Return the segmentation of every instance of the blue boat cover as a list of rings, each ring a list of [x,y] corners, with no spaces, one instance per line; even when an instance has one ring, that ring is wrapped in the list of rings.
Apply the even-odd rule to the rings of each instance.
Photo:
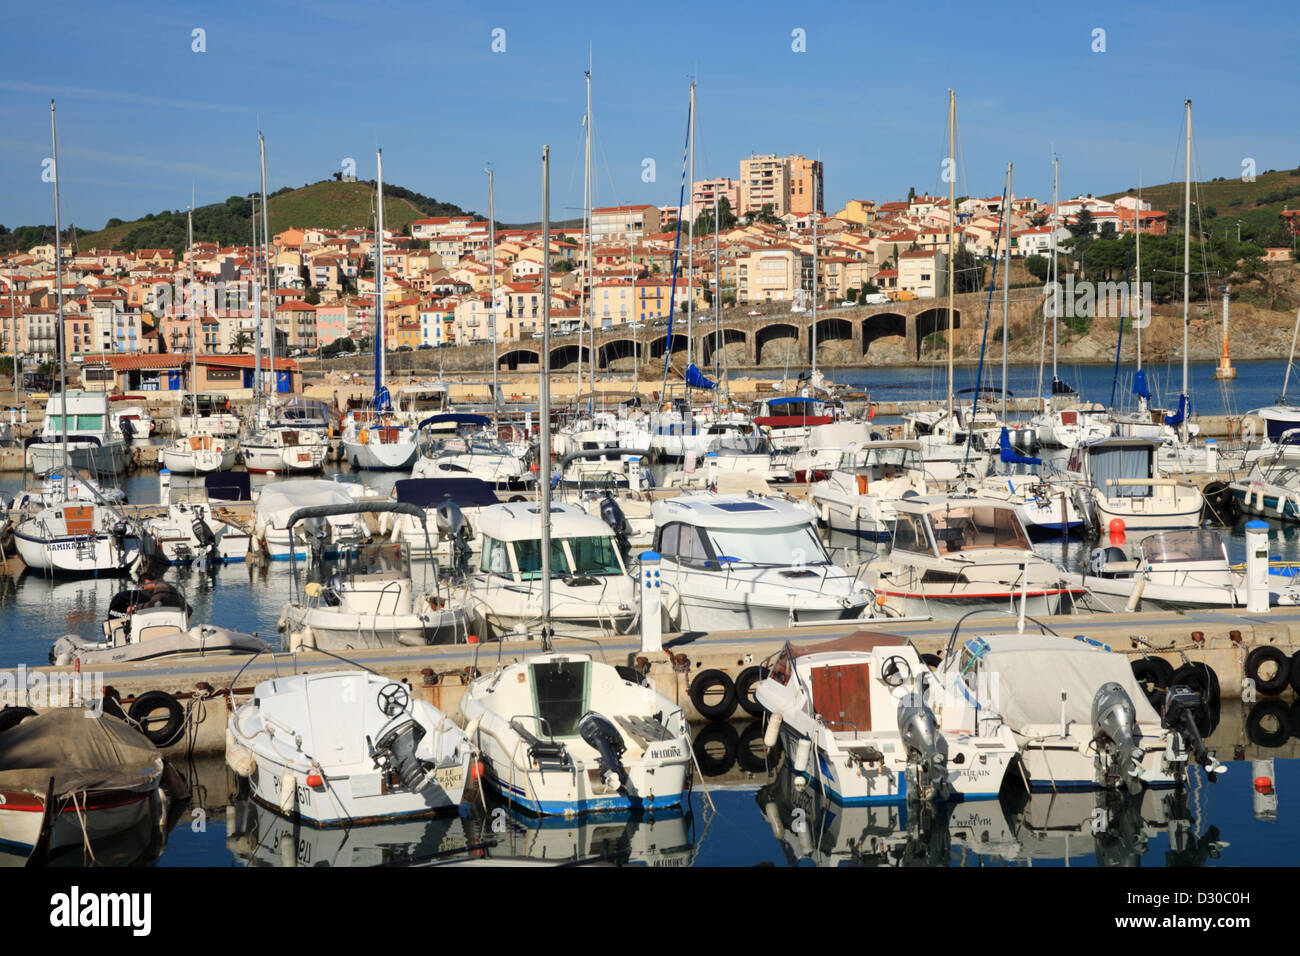
[[[1178,410],[1174,415],[1166,416],[1164,420],[1165,424],[1171,427],[1177,427],[1181,425],[1186,415],[1188,404],[1188,399],[1186,395],[1180,395]]]
[[[209,500],[240,501],[251,501],[251,475],[247,472],[216,472],[205,475],[204,484]]]
[[[490,424],[491,420],[486,416],[469,413],[444,413],[431,416],[421,421],[418,427],[422,429],[427,425],[452,423],[463,425],[485,426]]]
[[[1008,428],[1004,426],[1001,430],[999,442],[1000,450],[1000,457],[1002,462],[1012,464],[1042,465],[1042,458],[1024,456],[1016,452],[1010,445]]]
[[[1145,400],[1150,400],[1151,394],[1146,382],[1146,378],[1145,369],[1136,371],[1133,386],[1133,393]]]
[[[769,408],[773,408],[786,405],[795,404],[810,404],[816,401],[815,399],[808,397],[791,396],[789,397],[772,398],[767,401]]]
[[[476,478],[411,478],[397,480],[394,487],[397,501],[416,505],[423,508],[435,507],[448,499],[461,507],[473,507],[497,504],[500,500],[487,482]]]
[[[715,387],[715,383],[706,378],[693,363],[688,366],[685,377],[686,383],[689,387],[704,389],[711,389]]]

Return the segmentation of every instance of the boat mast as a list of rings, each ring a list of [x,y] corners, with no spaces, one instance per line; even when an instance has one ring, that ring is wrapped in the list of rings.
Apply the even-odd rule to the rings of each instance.
[[[1300,335],[1300,310],[1298,310],[1295,324],[1293,328],[1293,337],[1290,350],[1287,368],[1284,377],[1284,383],[1282,393],[1279,400],[1279,404],[1286,405],[1286,396],[1289,384],[1289,379],[1294,361],[1297,341],[1297,335]]]
[[[714,244],[713,296],[715,327],[715,379],[720,380],[721,376],[720,372],[722,360],[723,344],[720,320],[720,297],[721,293],[719,247],[718,191],[715,187],[713,208]],[[719,383],[715,381],[715,389]]]
[[[551,586],[551,434],[549,385],[550,363],[550,266],[543,269],[543,336],[539,380],[539,398],[540,438],[538,475],[540,484],[539,494],[541,519],[542,630],[543,649],[548,652],[551,648],[550,631],[552,601]],[[542,221],[544,250],[549,253],[550,234],[549,175],[549,145],[544,145],[542,157]]]
[[[949,420],[949,438],[953,435],[952,421],[954,413],[954,321],[955,245],[955,180],[956,176],[955,141],[955,91],[949,89],[949,143],[950,147],[948,175],[950,182],[948,266],[947,273],[947,337],[948,341],[947,384],[947,413]]]
[[[12,365],[15,401],[15,405],[21,405],[23,401],[22,396],[23,389],[19,363],[18,349],[19,321],[14,298],[14,281],[15,275],[14,268],[11,264],[11,269],[8,286],[12,340],[11,345],[13,353]]]
[[[383,283],[384,279],[383,248],[383,231],[382,148],[377,153],[377,211],[375,281],[376,279],[376,348],[377,368],[376,397],[380,395],[386,379],[386,363],[385,344],[386,332],[383,313],[384,301]]]
[[[67,400],[65,350],[64,346],[65,334],[63,318],[63,297],[59,181],[55,103],[52,98],[50,105],[53,167],[54,171],[54,200],[57,316],[56,339],[59,353],[57,357],[60,376],[60,400],[62,416],[62,490],[64,501],[68,499],[69,487],[68,413]]]
[[[1185,100],[1186,114],[1185,187],[1184,216],[1184,272],[1183,295],[1183,329],[1182,396],[1188,397],[1188,384],[1189,362],[1188,358],[1189,336],[1190,268],[1190,195],[1192,123],[1191,99]],[[1179,429],[1186,435],[1186,427],[1184,423]]]
[[[639,320],[636,314],[636,302],[635,293],[637,277],[637,270],[635,261],[634,234],[631,228],[631,218],[629,214],[629,229],[628,233],[629,247],[629,261],[631,269],[630,286],[628,293],[631,300],[631,325],[633,336],[633,376],[634,380],[633,394],[639,397],[639,351],[638,332]]]
[[[262,239],[264,251],[265,287],[268,297],[268,311],[270,319],[270,338],[268,350],[271,379],[271,387],[268,405],[273,402],[277,389],[277,381],[274,367],[276,330],[275,287],[272,281],[271,242],[268,224],[269,220],[266,187],[266,171],[264,138],[259,130],[259,145],[261,176],[261,197]]]
[[[815,377],[817,373],[817,315],[818,293],[818,216],[816,207],[817,185],[817,173],[814,165],[813,172],[812,195],[813,203],[812,282],[811,359],[809,386],[809,396],[813,397],[815,390]]]
[[[254,346],[253,378],[255,405],[255,413],[254,428],[258,424],[256,417],[260,412],[263,400],[263,384],[261,363],[263,340],[262,289],[260,267],[258,263],[259,244],[258,239],[258,216],[257,197],[255,193],[252,199],[253,255],[251,285],[255,323],[254,334],[255,339]]]
[[[492,338],[493,362],[493,382],[492,397],[494,413],[494,420],[499,426],[498,383],[498,351],[495,312],[495,239],[494,222],[494,173],[490,166],[487,170],[489,186],[489,250],[490,272],[488,329]],[[544,250],[544,266],[549,268],[549,250]]]
[[[590,343],[588,360],[591,403],[594,410],[596,352],[594,304],[592,298],[594,294],[592,256],[594,252],[592,240],[588,238],[588,261],[589,267],[586,273],[588,290],[587,299],[587,308],[590,327],[589,339]],[[588,194],[588,229],[590,230],[594,215],[590,207],[594,204],[594,168],[592,164],[592,151],[591,147],[592,127],[591,98],[591,54],[589,46],[589,65],[586,75],[586,89],[587,103],[585,149],[587,170],[584,177],[590,182]],[[581,329],[579,339],[579,352],[581,352]]]
[[[188,271],[189,285],[186,298],[190,321],[190,340],[192,349],[191,353],[190,372],[192,415],[192,429],[197,427],[197,354],[198,344],[193,305],[194,300],[193,241],[192,214],[194,199],[192,188],[192,196],[191,207],[187,214],[188,228]]]
[[[583,119],[584,131],[583,241],[584,256],[580,290],[583,294],[580,303],[580,319],[577,334],[577,365],[574,402],[575,412],[581,396],[583,364],[582,352],[584,335],[583,322],[592,323],[591,298],[593,291],[591,284],[592,262],[591,221],[591,129],[590,96],[591,60],[589,49],[589,67],[584,73],[586,85],[586,112]],[[549,271],[549,245],[544,250],[544,271]]]
[[[687,311],[686,374],[683,378],[689,378],[689,370],[693,362],[693,310],[695,273],[693,265],[695,212],[694,205],[694,159],[695,137],[695,82],[692,78],[689,95],[690,129],[688,153],[688,181],[691,191],[691,200],[689,204],[688,238],[687,293]],[[694,431],[692,389],[688,381],[685,388],[686,396],[688,421],[683,422],[683,436]]]
[[[1056,386],[1058,379],[1058,340],[1059,308],[1061,299],[1059,285],[1058,242],[1057,234],[1059,229],[1059,157],[1053,155],[1053,181],[1052,252],[1053,299],[1052,330],[1053,357],[1052,368],[1052,408],[1055,404]]]
[[[1140,172],[1139,179],[1137,210],[1135,217],[1135,246],[1136,268],[1137,303],[1136,314],[1139,320],[1134,323],[1136,330],[1136,367],[1139,372],[1142,367],[1142,351],[1141,342],[1142,328],[1144,324],[1145,305],[1141,280],[1141,265],[1140,242],[1141,232],[1140,217],[1142,202],[1142,181]],[[1145,400],[1139,399],[1141,410],[1145,411]]]
[[[1002,376],[1001,380],[1002,402],[1002,421],[1006,422],[1008,413],[1007,392],[1008,365],[1009,311],[1009,293],[1011,258],[1011,225],[1010,212],[1013,201],[1013,163],[1009,162],[1007,171],[1006,204],[1002,212],[1006,226],[1007,237],[1005,254],[1002,337]],[[974,400],[978,403],[978,392]]]

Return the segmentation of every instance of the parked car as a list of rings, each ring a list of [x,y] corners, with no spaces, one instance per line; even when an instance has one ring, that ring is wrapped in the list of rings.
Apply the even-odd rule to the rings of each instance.
[[[888,294],[878,292],[864,295],[861,299],[861,304],[868,305],[886,304],[892,300]]]

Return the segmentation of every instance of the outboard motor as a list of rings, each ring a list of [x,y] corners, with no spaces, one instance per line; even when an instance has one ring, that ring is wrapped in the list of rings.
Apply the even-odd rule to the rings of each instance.
[[[204,549],[212,549],[216,542],[215,534],[205,521],[200,510],[195,509],[191,527],[199,548]]]
[[[907,751],[909,775],[913,775],[916,788],[915,798],[945,800],[949,795],[947,776],[947,741],[940,732],[934,713],[925,703],[921,695],[912,693],[901,699],[898,708],[898,724],[903,744]]]
[[[1123,549],[1115,546],[1108,546],[1092,550],[1089,560],[1089,570],[1092,575],[1099,577],[1115,577],[1114,572],[1108,572],[1106,566],[1111,563],[1126,562],[1128,558]]]
[[[454,539],[459,537],[465,525],[465,519],[462,511],[455,502],[448,499],[440,503],[436,509],[436,518],[438,530],[443,536]]]
[[[1161,722],[1163,728],[1179,734],[1187,751],[1195,758],[1196,762],[1207,768],[1207,778],[1212,782],[1217,781],[1216,762],[1207,749],[1197,724],[1197,718],[1204,705],[1198,693],[1186,685],[1174,685],[1167,689]]]
[[[624,513],[611,494],[607,493],[600,503],[600,515],[602,519],[618,537],[625,538],[629,535],[630,529]]]
[[[124,554],[126,549],[126,540],[128,533],[128,524],[124,521],[120,520],[115,522],[112,528],[111,534],[114,545],[120,554]]]
[[[1088,492],[1085,488],[1079,487],[1074,490],[1073,496],[1076,509],[1086,530],[1090,533],[1096,530],[1096,523],[1094,519],[1092,508],[1092,502]]]
[[[65,635],[57,640],[52,646],[49,653],[49,663],[54,666],[66,666],[72,664],[75,659],[80,648],[79,640],[76,635]]]
[[[319,561],[329,537],[330,527],[326,517],[313,517],[305,519],[301,522],[303,533],[313,561]]]
[[[1126,785],[1129,793],[1136,794],[1142,790],[1140,775],[1143,752],[1140,746],[1140,735],[1134,706],[1130,697],[1118,682],[1107,682],[1097,691],[1092,706],[1092,722],[1099,770],[1104,776],[1103,783],[1113,775]]]
[[[621,735],[613,723],[603,716],[593,711],[587,711],[578,722],[578,731],[583,740],[600,754],[600,764],[605,785],[611,790],[623,788],[626,783],[627,775],[620,759],[626,749]]]
[[[396,772],[403,787],[412,792],[419,792],[433,778],[428,765],[416,756],[416,748],[426,734],[425,728],[413,719],[408,718],[385,732],[371,749],[370,755],[384,772]]]
[[[119,418],[119,428],[123,438],[124,443],[128,446],[130,446],[135,436],[135,430],[132,421],[126,417]]]

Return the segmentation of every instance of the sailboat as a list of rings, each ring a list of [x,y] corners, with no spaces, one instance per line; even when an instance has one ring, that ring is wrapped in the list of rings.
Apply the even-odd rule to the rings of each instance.
[[[178,438],[162,448],[160,456],[162,466],[175,474],[189,475],[231,470],[235,465],[239,448],[237,439],[205,434],[197,427],[198,392],[197,355],[199,344],[193,306],[194,298],[190,293],[187,304],[191,324],[190,393],[191,426],[188,436]],[[193,290],[193,248],[192,205],[188,215],[188,245],[190,292]]]
[[[69,454],[69,415],[61,415],[63,456],[61,491],[57,492],[58,500],[20,522],[13,531],[16,547],[28,568],[48,573],[85,574],[124,572],[138,559],[140,552],[139,534],[131,522],[102,499],[91,502],[77,501],[69,489],[71,466]],[[54,100],[50,100],[51,128],[55,175],[54,189],[57,308],[56,338],[59,354],[63,354],[63,317],[62,244],[59,202],[57,131]],[[59,363],[60,394],[67,396],[65,362]]]
[[[385,384],[386,355],[385,350],[383,226],[382,149],[377,154],[377,207],[375,244],[376,324],[374,349],[375,363],[375,389],[371,408],[351,412],[345,422],[342,440],[344,456],[356,469],[375,470],[403,470],[412,466],[418,451],[415,430],[395,417],[389,392]]]

